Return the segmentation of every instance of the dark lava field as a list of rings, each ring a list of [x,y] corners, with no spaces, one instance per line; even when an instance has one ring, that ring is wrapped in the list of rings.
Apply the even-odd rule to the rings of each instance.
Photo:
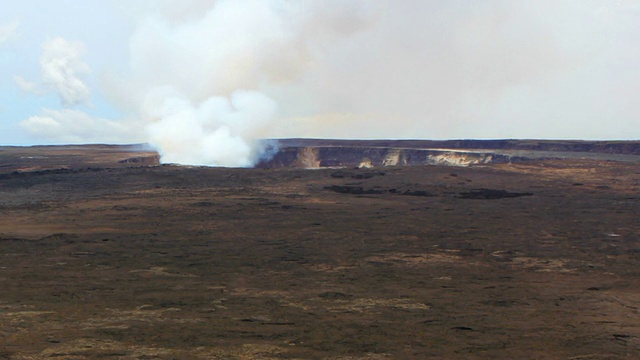
[[[640,146],[636,143],[555,146],[525,143],[505,148],[502,144],[368,144],[296,143],[290,140],[272,160],[255,169],[229,169],[158,164],[157,154],[134,146],[0,147],[0,359],[576,359],[640,359]]]

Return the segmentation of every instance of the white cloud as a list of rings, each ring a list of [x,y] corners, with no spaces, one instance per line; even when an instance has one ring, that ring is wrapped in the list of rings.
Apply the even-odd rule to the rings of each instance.
[[[74,143],[125,143],[140,142],[144,140],[139,136],[142,132],[140,125],[135,121],[115,121],[107,119],[94,117],[82,111],[67,109],[59,110],[43,109],[42,114],[30,117],[20,122],[20,127],[37,139],[63,144]]]
[[[89,102],[91,92],[84,79],[90,72],[89,66],[80,59],[85,51],[85,45],[81,42],[69,41],[63,38],[58,37],[50,40],[45,43],[43,47],[43,52],[40,61],[43,85],[49,90],[57,93],[64,106],[73,106]]]
[[[40,60],[41,83],[33,82],[17,75],[13,77],[15,85],[22,91],[40,96],[52,93],[57,95],[64,106],[71,107],[83,104],[89,104],[91,92],[85,81],[86,76],[90,73],[90,68],[81,58],[86,50],[83,42],[71,41],[58,37],[47,41],[44,45]]]
[[[16,20],[14,20],[4,23],[0,23],[0,46],[10,41],[14,37],[15,37],[17,33],[17,29],[18,29],[20,25],[20,21]]]
[[[19,89],[24,92],[31,93],[38,95],[42,95],[45,93],[44,92],[40,86],[40,85],[34,82],[31,82],[20,76],[14,76],[14,82]]]

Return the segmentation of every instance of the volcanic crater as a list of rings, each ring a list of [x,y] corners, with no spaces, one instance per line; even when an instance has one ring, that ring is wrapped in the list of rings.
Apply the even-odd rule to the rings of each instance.
[[[90,145],[0,148],[0,358],[11,359],[253,359],[483,359],[490,358],[635,359],[640,352],[640,326],[636,320],[640,306],[640,142],[539,141],[535,140],[456,141],[386,140],[357,141],[281,139],[277,154],[251,170],[159,164],[160,155],[141,146]]]

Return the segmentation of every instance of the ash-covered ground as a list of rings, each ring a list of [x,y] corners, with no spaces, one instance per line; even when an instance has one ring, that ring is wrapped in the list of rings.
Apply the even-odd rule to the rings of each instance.
[[[280,150],[292,160],[267,169],[232,169],[157,165],[158,155],[131,147],[90,146],[70,147],[0,148],[0,359],[283,359],[441,359],[542,359],[636,359],[640,351],[640,221],[640,169],[634,153],[582,150],[583,154],[608,154],[604,158],[589,156],[558,156],[573,149],[546,149],[557,156],[531,156],[513,161],[414,163],[376,163],[378,153],[382,162],[389,155],[355,143],[365,156],[359,160],[350,149],[347,158],[367,168],[307,166],[329,161],[319,144],[289,144]]]

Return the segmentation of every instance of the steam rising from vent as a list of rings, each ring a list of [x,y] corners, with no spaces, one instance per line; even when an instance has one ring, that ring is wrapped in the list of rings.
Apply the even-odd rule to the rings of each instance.
[[[263,94],[253,91],[236,91],[228,97],[211,97],[199,104],[195,104],[174,89],[167,87],[154,89],[147,97],[144,103],[144,115],[150,119],[156,119],[146,128],[150,143],[157,146],[164,162],[198,165],[214,165],[236,167],[247,167],[257,162],[270,147],[269,143],[258,140],[260,135],[273,119],[276,108],[275,102]]]
[[[340,5],[334,0],[328,8],[317,2],[300,2],[276,0],[252,0],[230,1],[216,1],[202,17],[183,21],[159,14],[141,21],[131,41],[131,65],[135,86],[143,93],[141,114],[148,123],[146,130],[149,142],[159,150],[162,162],[203,165],[251,167],[273,147],[259,139],[266,138],[277,112],[277,103],[262,91],[265,87],[294,81],[313,61],[314,47],[329,39],[352,32],[359,26],[347,9],[352,5]]]

